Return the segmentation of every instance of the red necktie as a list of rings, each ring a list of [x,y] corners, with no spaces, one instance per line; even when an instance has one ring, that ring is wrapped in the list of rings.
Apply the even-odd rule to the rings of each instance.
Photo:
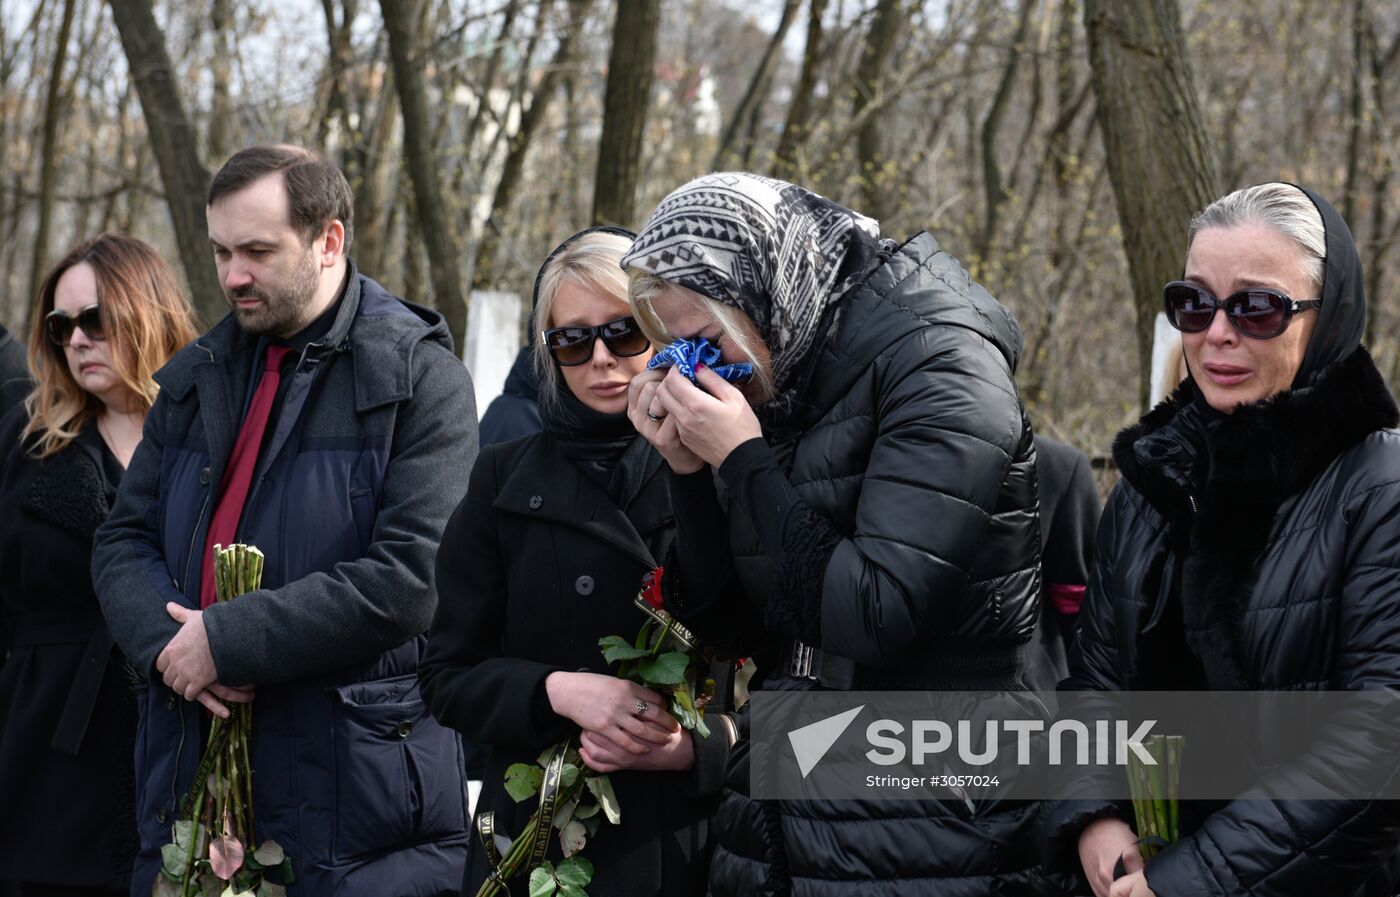
[[[244,506],[248,496],[267,424],[280,382],[282,360],[292,350],[282,346],[268,346],[265,367],[247,411],[223,476],[214,512],[210,523],[205,547],[202,571],[201,608],[206,608],[215,602],[216,592],[213,571],[213,548],[215,544],[226,546],[233,543]]]

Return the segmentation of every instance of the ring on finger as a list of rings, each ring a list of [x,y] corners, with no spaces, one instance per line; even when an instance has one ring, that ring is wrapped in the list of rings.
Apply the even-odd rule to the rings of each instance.
[[[652,422],[658,423],[664,420],[668,416],[664,413],[660,415],[654,415],[649,410],[646,414],[647,419]]]
[[[644,700],[638,697],[634,702],[634,714],[639,715],[644,713],[648,710],[650,705]]]

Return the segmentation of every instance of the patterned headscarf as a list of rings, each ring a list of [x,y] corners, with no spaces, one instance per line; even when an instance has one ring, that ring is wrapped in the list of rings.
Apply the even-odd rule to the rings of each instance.
[[[678,188],[662,201],[622,260],[623,268],[635,268],[742,310],[754,321],[771,354],[777,396],[790,398],[805,368],[804,362],[826,334],[818,332],[830,306],[863,275],[880,247],[878,222],[791,183],[747,173],[706,174]]]

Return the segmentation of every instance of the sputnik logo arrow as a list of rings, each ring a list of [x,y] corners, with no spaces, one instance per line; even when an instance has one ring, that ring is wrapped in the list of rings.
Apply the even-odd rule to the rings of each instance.
[[[801,774],[804,780],[864,708],[865,704],[852,709],[791,731],[788,736],[798,763]]]

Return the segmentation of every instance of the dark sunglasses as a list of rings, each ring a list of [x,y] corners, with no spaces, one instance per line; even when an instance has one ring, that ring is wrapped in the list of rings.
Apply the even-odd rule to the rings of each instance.
[[[1222,300],[1200,286],[1189,282],[1177,281],[1166,284],[1164,291],[1165,312],[1171,325],[1183,333],[1199,333],[1209,328],[1217,311],[1223,308],[1231,325],[1242,335],[1257,339],[1271,339],[1284,332],[1295,314],[1308,309],[1320,308],[1322,299],[1295,300],[1276,290],[1258,287],[1240,291]]]
[[[573,366],[585,363],[591,359],[596,339],[601,338],[610,352],[616,357],[633,357],[641,354],[649,348],[650,343],[633,317],[627,316],[595,326],[565,326],[545,330],[542,335],[546,345],[556,361],[562,366]]]
[[[75,327],[81,328],[84,334],[90,339],[97,341],[105,341],[106,334],[98,304],[93,304],[80,310],[76,316],[56,309],[48,313],[45,318],[46,329],[50,340],[60,347],[69,346]]]

